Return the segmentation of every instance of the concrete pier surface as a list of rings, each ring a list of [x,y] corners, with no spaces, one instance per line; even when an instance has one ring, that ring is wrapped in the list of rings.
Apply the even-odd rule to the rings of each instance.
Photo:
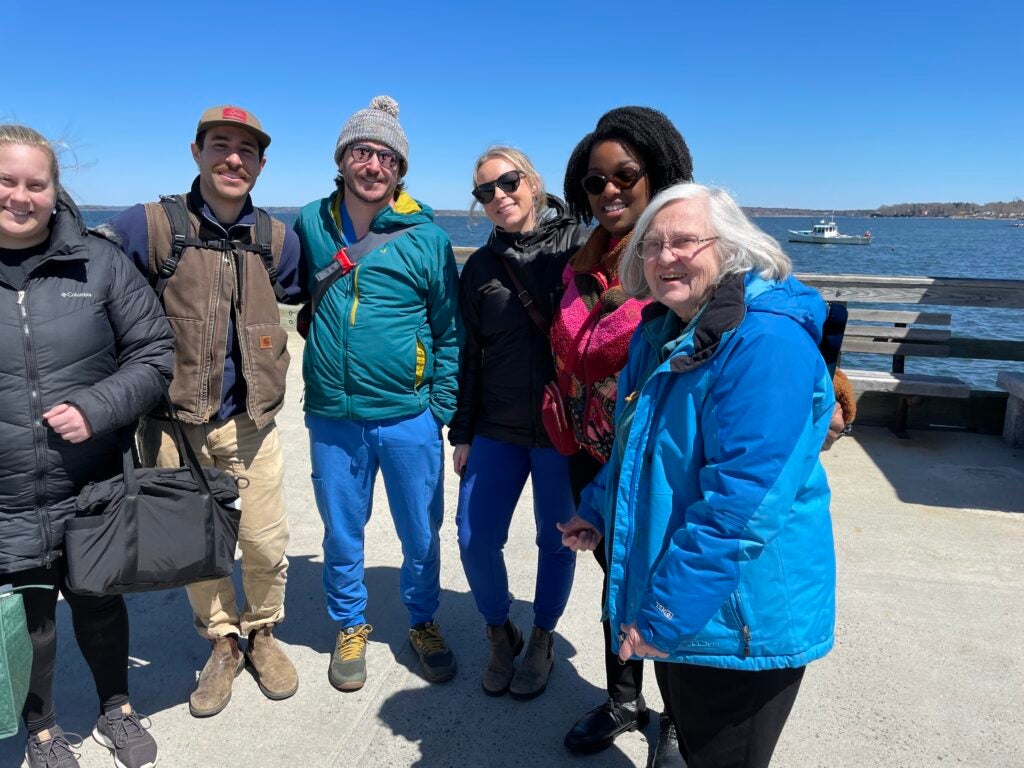
[[[997,437],[958,432],[914,432],[904,441],[879,428],[858,428],[823,457],[834,493],[832,510],[838,559],[836,648],[824,659],[811,664],[773,763],[794,768],[883,766],[1024,767],[1024,451],[1011,449]],[[579,556],[574,589],[555,642],[556,664],[547,692],[530,703],[484,696],[479,684],[487,643],[459,559],[455,528],[457,485],[447,448],[446,516],[443,528],[442,602],[437,618],[461,665],[456,679],[446,685],[430,685],[418,674],[416,657],[407,643],[407,615],[398,597],[400,550],[381,481],[365,537],[370,635],[367,685],[357,693],[337,693],[325,677],[336,630],[326,617],[321,582],[321,526],[309,481],[308,443],[301,412],[301,340],[293,334],[288,403],[278,419],[287,463],[286,489],[291,525],[287,618],[277,633],[300,672],[300,687],[294,698],[276,703],[264,698],[248,671],[235,680],[232,702],[219,716],[200,721],[189,716],[187,702],[209,646],[194,633],[184,590],[127,596],[132,625],[130,682],[133,705],[151,717],[162,766],[488,766],[646,766],[657,738],[657,716],[644,731],[625,734],[607,751],[580,759],[566,752],[561,740],[576,718],[605,699],[599,618],[600,571],[590,554]],[[59,724],[86,737],[79,762],[85,768],[113,765],[110,753],[90,738],[97,703],[90,675],[76,647],[67,606],[61,603],[58,616],[59,650],[55,689]],[[529,486],[515,516],[506,551],[516,623],[528,632],[537,555]],[[23,757],[24,733],[0,742],[0,766],[17,766]],[[652,668],[648,665],[644,693],[653,711],[662,709]]]

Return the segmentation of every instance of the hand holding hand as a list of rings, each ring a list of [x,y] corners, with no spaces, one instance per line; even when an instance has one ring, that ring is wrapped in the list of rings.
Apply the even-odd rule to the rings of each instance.
[[[80,443],[92,437],[92,430],[84,416],[78,408],[68,403],[62,403],[46,411],[42,416],[43,420],[60,436],[69,443]]]
[[[667,658],[668,654],[648,644],[639,633],[634,622],[628,625],[620,624],[620,642],[619,659],[623,662],[628,661],[632,656],[654,658]]]
[[[592,551],[596,549],[602,538],[602,533],[578,515],[574,515],[567,523],[556,523],[556,527],[562,534],[562,544],[573,551]]]

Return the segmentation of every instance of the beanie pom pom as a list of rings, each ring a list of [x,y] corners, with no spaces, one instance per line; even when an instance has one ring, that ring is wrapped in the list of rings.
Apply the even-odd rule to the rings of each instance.
[[[373,97],[368,108],[383,111],[397,119],[399,112],[399,105],[392,97],[385,95]]]

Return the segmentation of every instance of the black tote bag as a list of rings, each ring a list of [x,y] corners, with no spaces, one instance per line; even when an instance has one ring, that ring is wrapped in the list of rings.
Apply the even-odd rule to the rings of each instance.
[[[123,475],[84,486],[77,499],[77,516],[66,522],[65,541],[69,587],[75,592],[97,596],[173,588],[200,581],[231,575],[240,521],[237,482],[232,476],[218,469],[201,467],[165,391],[164,400],[182,466],[175,468],[136,468],[130,438],[123,452]]]

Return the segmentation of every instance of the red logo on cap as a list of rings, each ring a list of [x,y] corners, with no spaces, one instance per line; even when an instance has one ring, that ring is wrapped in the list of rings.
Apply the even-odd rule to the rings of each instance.
[[[237,108],[229,108],[231,107],[223,109],[222,114],[223,119],[228,120],[235,120],[244,123],[248,123],[248,116],[245,111]]]

